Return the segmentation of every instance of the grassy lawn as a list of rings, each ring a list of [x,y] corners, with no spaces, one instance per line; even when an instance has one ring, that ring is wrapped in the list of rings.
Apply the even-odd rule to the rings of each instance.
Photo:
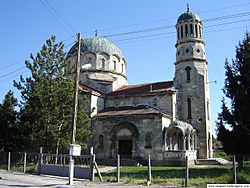
[[[224,184],[229,183],[233,183],[232,176],[232,166],[209,166],[204,168],[199,167],[193,168],[190,167],[189,176],[190,177],[189,182],[189,187],[202,188],[206,188],[206,184],[216,183],[220,183]],[[166,186],[183,186],[184,184],[185,171],[185,167],[174,167],[156,166],[152,166],[152,184],[156,184]],[[120,182],[135,184],[141,184],[146,185],[147,181],[147,167],[145,166],[140,167],[130,166],[121,166],[121,172],[120,176],[121,178]],[[237,182],[242,184],[246,183],[250,184],[250,161],[244,163],[244,169],[240,172],[237,171]],[[116,182],[116,172],[115,170],[108,173],[102,173],[102,176],[105,182]],[[36,165],[33,163],[28,163],[26,173],[33,173]],[[11,171],[18,171],[22,172],[23,170],[22,165],[11,165]],[[7,169],[7,165],[0,165],[0,169]],[[98,167],[104,167],[103,165]],[[98,180],[97,176],[96,178],[97,182]]]
[[[190,168],[189,175],[190,179],[189,180],[189,187],[205,188],[208,183],[232,183],[232,170],[230,166],[209,166],[211,167],[197,168]],[[152,167],[152,184],[164,185],[171,186],[184,186],[185,168],[183,167],[166,167],[160,166],[158,167]],[[121,169],[121,182],[136,184],[146,184],[147,180],[147,167],[127,167],[123,166]],[[237,174],[238,183],[250,183],[250,162],[246,163],[243,171]],[[115,177],[116,173],[115,171],[108,173],[102,173],[104,181],[111,182],[115,182],[116,178]]]

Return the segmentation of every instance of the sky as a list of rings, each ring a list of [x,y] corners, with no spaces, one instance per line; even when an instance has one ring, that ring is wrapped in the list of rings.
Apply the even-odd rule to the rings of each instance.
[[[94,0],[2,0],[0,10],[1,25],[0,34],[0,101],[1,103],[6,93],[11,89],[14,93],[16,98],[20,99],[20,92],[13,87],[13,80],[19,80],[20,74],[25,77],[29,76],[29,72],[24,63],[31,53],[35,55],[48,38],[52,35],[56,36],[58,42],[63,41],[65,45],[65,52],[67,52],[76,40],[76,33],[80,32],[83,38],[95,35],[96,29],[99,36],[106,36],[118,46],[122,50],[127,62],[127,75],[129,84],[134,84],[160,81],[173,80],[174,72],[176,34],[175,30],[175,26],[178,16],[185,12],[189,3],[190,11],[197,13],[203,21],[203,37],[206,43],[205,47],[208,64],[208,71],[210,83],[212,123],[212,130],[215,135],[215,122],[220,111],[221,101],[223,94],[222,90],[225,77],[224,65],[226,57],[230,60],[235,57],[235,48],[239,41],[243,39],[245,33],[250,26],[250,0],[222,0],[218,1],[212,0],[206,0],[202,1],[194,0],[177,0],[173,1],[167,0]]]

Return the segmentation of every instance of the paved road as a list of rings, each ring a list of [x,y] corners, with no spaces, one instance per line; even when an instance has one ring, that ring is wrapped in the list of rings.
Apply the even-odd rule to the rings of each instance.
[[[73,186],[67,185],[68,181],[68,178],[51,176],[39,175],[34,175],[26,174],[15,172],[10,172],[2,170],[0,170],[0,188],[13,187],[11,188],[18,187],[26,187],[33,188],[44,187],[65,188],[87,187],[94,188],[125,188],[147,187],[146,186],[138,185],[121,184],[111,183],[107,183],[91,182],[87,180],[75,180]],[[153,185],[149,187],[155,187],[153,188],[160,187],[161,186]]]

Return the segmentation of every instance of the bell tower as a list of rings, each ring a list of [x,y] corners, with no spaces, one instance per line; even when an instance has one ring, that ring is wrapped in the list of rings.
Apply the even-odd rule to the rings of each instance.
[[[204,159],[212,157],[212,143],[211,126],[210,103],[210,99],[208,75],[207,62],[205,54],[205,43],[203,39],[203,32],[202,28],[203,26],[200,18],[197,14],[190,12],[189,7],[187,7],[187,11],[179,16],[176,26],[177,37],[176,50],[175,73],[174,84],[177,90],[177,101],[176,105],[177,115],[177,119],[191,124],[196,129],[198,137],[198,158],[202,158]]]

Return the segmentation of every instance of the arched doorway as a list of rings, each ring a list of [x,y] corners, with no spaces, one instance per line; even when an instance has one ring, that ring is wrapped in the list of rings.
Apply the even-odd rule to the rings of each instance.
[[[121,122],[113,127],[111,130],[112,147],[111,148],[111,157],[114,158],[115,158],[117,154],[119,154],[121,158],[126,159],[133,158],[134,156],[136,145],[136,139],[138,136],[138,132],[136,127],[132,123],[123,121],[125,122]]]
[[[117,133],[118,147],[118,154],[119,154],[121,158],[132,158],[132,147],[133,145],[132,140],[133,142],[132,137],[133,139],[131,131],[128,129],[124,128],[118,131],[120,132]]]

